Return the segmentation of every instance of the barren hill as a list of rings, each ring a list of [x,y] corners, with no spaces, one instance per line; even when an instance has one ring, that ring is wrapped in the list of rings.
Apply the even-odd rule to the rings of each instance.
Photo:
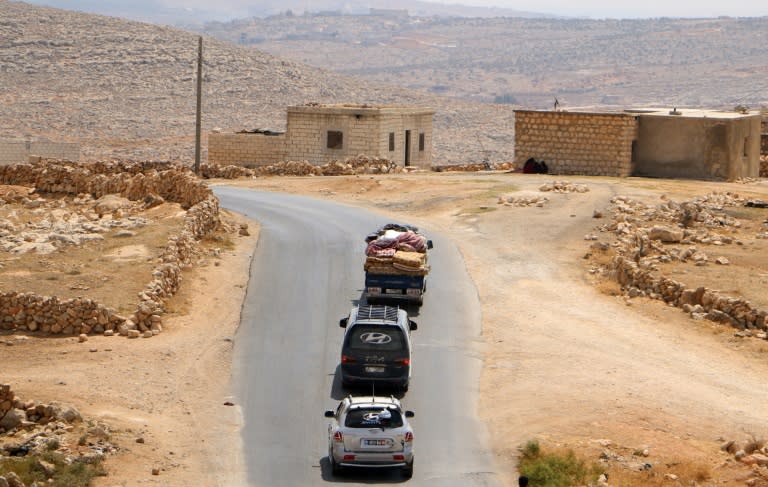
[[[623,20],[426,17],[401,15],[284,15],[261,19],[242,19],[226,23],[209,23],[203,32],[283,57],[358,77],[393,83],[412,89],[476,101],[514,103],[528,107],[551,108],[556,96],[564,108],[599,105],[656,105],[701,106],[730,109],[739,104],[756,108],[761,104],[768,105],[768,17],[752,18],[681,19],[669,18]]]
[[[197,35],[178,29],[0,0],[0,138],[46,138],[82,143],[84,160],[112,157],[190,161],[193,156]],[[206,37],[204,43],[203,134],[215,127],[231,130],[258,128],[284,129],[286,106],[308,102],[341,103],[419,104],[436,108],[434,160],[437,164],[481,160],[486,150],[495,162],[512,159],[513,119],[511,107],[465,103],[369,81],[363,81],[275,57],[261,51]]]

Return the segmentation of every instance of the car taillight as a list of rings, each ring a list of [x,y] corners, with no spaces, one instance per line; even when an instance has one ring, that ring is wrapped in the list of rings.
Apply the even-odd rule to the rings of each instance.
[[[344,364],[348,364],[357,363],[357,360],[352,357],[346,355],[342,355],[341,359],[341,363]]]
[[[343,461],[354,461],[355,459],[355,455],[352,455],[348,454],[343,456]]]
[[[343,435],[341,431],[335,431],[333,437],[335,442],[343,442]]]
[[[405,456],[401,454],[395,454],[397,455],[393,455],[393,460],[398,461],[403,461],[405,460]]]
[[[396,363],[402,365],[406,365],[404,366],[410,365],[410,359],[408,358],[404,358],[396,360]]]
[[[407,433],[406,431],[404,438],[406,442],[412,442],[413,440],[413,433],[409,431]]]

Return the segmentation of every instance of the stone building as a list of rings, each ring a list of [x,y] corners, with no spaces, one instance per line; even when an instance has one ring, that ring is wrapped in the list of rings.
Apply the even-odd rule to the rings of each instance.
[[[760,116],[756,114],[694,110],[669,110],[650,109],[619,112],[583,112],[515,110],[515,164],[520,168],[528,158],[545,160],[551,173],[616,176],[636,176],[728,180],[747,177],[758,177],[760,148]]]
[[[434,110],[427,108],[398,106],[344,105],[307,105],[287,107],[287,127],[284,133],[259,130],[251,132],[229,133],[210,133],[208,139],[208,159],[211,164],[252,166],[267,165],[282,161],[296,161],[305,160],[318,165],[359,155],[386,158],[402,166],[429,168],[432,162],[432,133]]]
[[[76,143],[71,143],[57,142],[46,140],[0,140],[0,165],[4,165],[24,163],[28,162],[30,156],[39,156],[44,158],[57,159],[61,159],[71,161],[78,161],[80,157],[80,145]]]

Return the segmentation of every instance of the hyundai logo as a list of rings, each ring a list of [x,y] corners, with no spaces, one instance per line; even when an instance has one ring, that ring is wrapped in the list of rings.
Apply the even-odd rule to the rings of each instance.
[[[363,343],[370,344],[374,344],[381,345],[386,344],[392,341],[392,338],[388,335],[384,333],[378,332],[368,332],[360,335],[360,338]]]

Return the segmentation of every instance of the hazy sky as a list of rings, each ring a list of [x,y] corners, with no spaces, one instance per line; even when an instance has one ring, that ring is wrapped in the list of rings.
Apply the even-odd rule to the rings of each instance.
[[[715,17],[720,16],[743,17],[751,17],[768,16],[768,0],[637,0],[633,1],[619,0],[460,0],[441,0],[446,4],[459,3],[467,5],[507,7],[519,10],[548,13],[557,15],[599,18],[660,17]]]

